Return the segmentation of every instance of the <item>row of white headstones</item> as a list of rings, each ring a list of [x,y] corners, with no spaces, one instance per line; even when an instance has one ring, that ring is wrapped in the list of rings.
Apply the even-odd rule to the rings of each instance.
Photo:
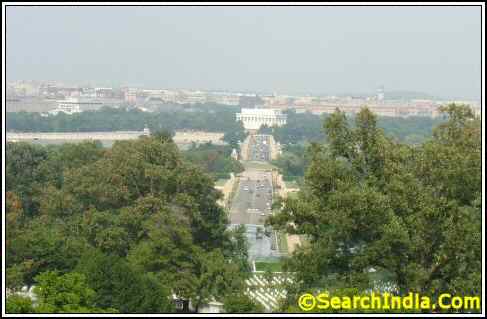
[[[268,311],[272,311],[278,307],[279,300],[285,298],[287,293],[285,289],[278,286],[282,286],[286,283],[292,283],[292,279],[283,277],[281,275],[274,273],[271,281],[269,282],[264,276],[260,274],[254,273],[250,278],[246,280],[247,288],[246,293],[249,297],[258,302]]]

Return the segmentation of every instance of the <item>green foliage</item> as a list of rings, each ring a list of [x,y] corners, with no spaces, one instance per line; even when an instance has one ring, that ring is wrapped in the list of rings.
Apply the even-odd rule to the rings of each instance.
[[[77,273],[69,273],[62,275],[52,271],[48,271],[41,274],[36,277],[37,286],[33,289],[39,299],[38,304],[35,308],[36,312],[41,313],[86,313],[109,312],[113,312],[115,309],[101,309],[95,307],[95,293],[88,285],[84,275]]]
[[[432,137],[432,129],[445,121],[443,117],[434,118],[426,117],[410,117],[406,118],[390,117],[379,117],[377,125],[384,130],[385,134],[395,140],[409,144],[419,145]]]
[[[296,272],[297,282],[289,291],[288,301],[290,306],[301,293],[316,289],[345,289],[352,288],[364,291],[374,287],[367,272],[371,267],[390,273],[401,295],[411,291],[430,295],[435,301],[436,292],[453,291],[457,294],[480,295],[481,251],[481,156],[480,121],[472,115],[467,106],[451,105],[445,108],[449,120],[436,128],[432,139],[419,146],[398,143],[388,138],[378,126],[376,117],[364,108],[355,119],[354,127],[350,126],[342,112],[337,112],[328,118],[324,125],[329,145],[312,145],[311,150],[311,161],[305,176],[305,183],[297,197],[284,200],[282,212],[270,218],[272,226],[303,235],[309,244],[297,250],[287,265]]]
[[[256,269],[257,271],[274,272],[281,272],[282,270],[282,264],[279,262],[270,262],[256,261],[255,263]]]
[[[242,251],[247,249],[238,234],[226,231],[228,222],[226,213],[216,202],[222,195],[213,188],[213,179],[182,156],[168,134],[163,133],[137,140],[116,142],[111,149],[103,149],[96,142],[54,147],[37,147],[20,143],[8,144],[10,154],[19,160],[10,166],[7,176],[10,184],[7,194],[7,248],[6,252],[7,286],[14,289],[24,285],[34,285],[37,279],[54,293],[43,297],[46,301],[36,309],[45,312],[89,312],[94,309],[134,313],[155,313],[175,311],[171,298],[173,293],[183,298],[191,298],[198,306],[212,298],[220,299],[228,293],[236,293],[242,288],[246,258]],[[36,206],[29,205],[27,194],[35,194]]]
[[[124,313],[156,313],[169,312],[174,310],[170,301],[170,293],[162,284],[160,280],[154,274],[137,272],[125,259],[115,255],[107,255],[98,250],[92,250],[86,252],[80,259],[76,271],[85,275],[92,288],[95,292],[95,306],[103,308],[113,307]]]
[[[326,141],[327,135],[321,131],[323,121],[332,115],[325,114],[321,116],[313,114],[309,112],[303,113],[297,113],[290,109],[287,113],[287,124],[281,127],[276,127],[272,128],[264,127],[260,130],[261,134],[272,134],[276,140],[285,145],[292,144],[320,142]],[[406,118],[394,117],[377,117],[377,127],[382,128],[387,136],[397,141],[404,142],[410,144],[419,144],[432,137],[432,128],[446,121],[443,117],[434,118],[426,117],[410,117]],[[349,124],[353,124],[354,118],[352,117],[347,120]],[[340,132],[336,131],[337,135]]]
[[[42,183],[46,181],[46,177],[42,172],[40,168],[41,163],[47,159],[48,153],[44,148],[26,143],[7,143],[6,148],[6,174],[5,179],[6,191],[14,192],[21,200],[25,214],[32,215],[37,213],[39,207],[38,196]]]
[[[246,133],[242,123],[238,122],[233,128],[231,127],[224,131],[225,133],[223,139],[223,141],[227,142],[230,147],[232,148],[239,149],[239,143],[243,142],[247,136],[247,133]]]
[[[6,255],[6,265],[8,269],[16,269],[16,272],[20,271],[22,272],[11,279],[21,277],[24,284],[31,285],[34,281],[34,277],[38,274],[48,270],[69,271],[75,266],[80,255],[86,246],[86,242],[73,236],[68,235],[68,227],[60,221],[47,220],[43,217],[38,217],[29,222],[17,236],[9,238],[10,245],[7,246]]]
[[[41,199],[46,191],[43,186],[50,183],[59,188],[63,181],[63,174],[64,170],[81,166],[88,163],[93,162],[102,157],[104,152],[99,142],[84,142],[79,144],[65,144],[58,146],[52,146],[46,147],[25,143],[7,143],[6,150],[6,190],[14,193],[21,200],[23,209],[26,215],[31,216],[38,214],[41,206]]]
[[[197,312],[202,304],[213,299],[220,300],[229,294],[241,292],[244,290],[244,285],[243,280],[246,276],[240,272],[239,264],[233,263],[229,263],[218,248],[209,252],[200,252],[194,255],[197,259],[195,270],[195,291],[191,297]]]
[[[193,144],[191,148],[182,154],[192,163],[201,167],[207,172],[213,175],[215,179],[222,178],[229,178],[229,174],[233,172],[236,174],[242,172],[244,169],[240,162],[230,157],[232,150],[232,146],[226,146],[214,145],[209,143],[196,146]]]
[[[209,103],[211,104],[183,105],[172,107],[170,112],[163,106],[160,111],[152,113],[133,109],[121,108],[117,109],[105,107],[95,111],[88,111],[71,115],[60,113],[54,116],[43,117],[38,113],[16,112],[7,114],[6,126],[8,131],[33,132],[74,132],[134,130],[141,131],[147,126],[152,132],[164,130],[170,132],[184,129],[226,133],[223,139],[236,147],[238,140],[243,141],[246,135],[240,122],[235,122],[235,113],[239,112],[240,108]]]
[[[287,124],[281,127],[272,128],[274,138],[282,144],[297,144],[303,142],[314,142],[323,141],[324,137],[321,131],[322,119],[318,116],[308,112],[304,113],[297,113],[293,110],[287,110]],[[270,131],[266,128],[262,128],[262,134]]]
[[[239,294],[232,294],[228,295],[223,299],[224,307],[224,311],[227,313],[264,313],[264,308],[259,304],[250,299],[247,295],[241,293]]]
[[[306,169],[309,164],[310,158],[307,149],[309,148],[305,145],[297,144],[295,145],[292,144],[284,146],[282,154],[277,159],[272,161],[272,164],[279,168],[279,173],[283,175],[284,180],[294,180],[299,179],[303,177]]]
[[[35,310],[33,306],[32,301],[30,298],[17,295],[12,295],[7,298],[5,306],[6,313],[11,314],[30,314],[35,313]]]
[[[224,244],[222,253],[228,258],[238,265],[239,265],[240,271],[243,275],[250,273],[251,269],[250,265],[248,261],[248,241],[246,235],[246,226],[242,224],[231,230],[227,232],[230,239]]]

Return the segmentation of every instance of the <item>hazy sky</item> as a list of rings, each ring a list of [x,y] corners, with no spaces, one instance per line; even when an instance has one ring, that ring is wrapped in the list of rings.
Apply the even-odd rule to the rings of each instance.
[[[16,7],[8,6],[7,11],[7,79],[44,79],[113,85],[142,85],[154,88],[176,88],[250,90],[284,93],[301,93],[336,94],[348,92],[373,92],[380,85],[384,85],[386,90],[403,90],[420,91],[439,96],[448,97],[479,98],[480,94],[481,60],[481,7]]]

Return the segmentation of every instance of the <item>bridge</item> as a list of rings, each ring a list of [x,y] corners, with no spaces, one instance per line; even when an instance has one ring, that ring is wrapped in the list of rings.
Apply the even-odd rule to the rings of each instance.
[[[141,136],[149,136],[151,132],[147,128],[142,131],[121,131],[99,132],[7,132],[7,142],[19,142],[23,141],[27,142],[40,141],[57,141],[76,142],[88,140],[113,141],[126,140],[132,140],[137,139]],[[189,144],[193,143],[200,144],[210,142],[217,145],[221,145],[225,144],[223,140],[224,133],[220,132],[186,131],[176,131],[173,141],[177,144]]]
[[[95,140],[115,141],[120,140],[128,140],[137,139],[141,136],[147,136],[151,134],[148,129],[141,131],[123,131],[101,132],[23,132],[21,133],[7,132],[6,137],[8,142],[15,142],[26,141],[26,142],[38,140],[49,141],[67,141],[72,142],[72,141]]]

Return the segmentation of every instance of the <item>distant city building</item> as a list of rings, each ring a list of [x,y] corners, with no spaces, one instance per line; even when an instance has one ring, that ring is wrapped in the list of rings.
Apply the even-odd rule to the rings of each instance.
[[[95,97],[100,98],[113,98],[114,96],[114,90],[111,88],[95,88],[94,91],[95,93]]]
[[[205,92],[199,91],[181,91],[179,94],[179,102],[183,104],[190,104],[205,103],[207,100],[207,95]]]
[[[83,111],[92,109],[96,109],[102,106],[102,103],[97,101],[81,99],[79,98],[69,98],[57,101],[57,108],[48,112],[48,113],[52,115],[56,115],[60,112],[62,112],[70,115],[75,113],[79,113]]]
[[[239,99],[239,103],[240,107],[245,108],[253,108],[258,106],[263,105],[263,101],[259,96],[255,95],[241,95]]]
[[[213,103],[227,105],[231,105],[238,106],[240,102],[240,96],[235,94],[224,93],[216,92],[212,92],[208,94],[207,98],[207,102],[209,103]]]
[[[242,108],[240,113],[236,113],[236,121],[242,121],[244,128],[248,130],[258,130],[263,125],[267,125],[268,127],[279,126],[285,125],[287,121],[287,115],[283,114],[281,110],[277,109],[270,109],[248,108]]]
[[[135,89],[127,89],[125,92],[124,96],[125,102],[126,102],[131,105],[135,105],[137,101],[137,93]]]

